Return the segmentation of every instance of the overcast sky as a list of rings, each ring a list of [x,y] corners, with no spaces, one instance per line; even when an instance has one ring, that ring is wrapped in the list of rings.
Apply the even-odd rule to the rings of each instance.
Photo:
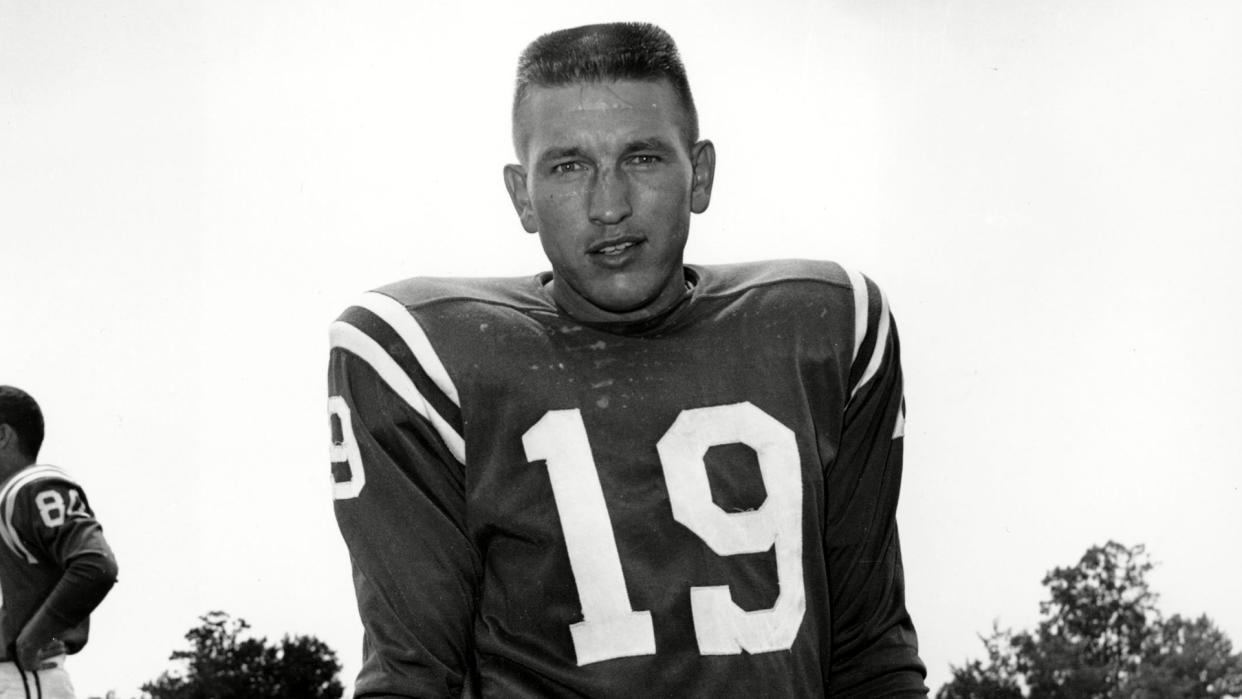
[[[0,0],[0,382],[25,387],[43,404],[49,427],[42,461],[66,467],[84,486],[121,563],[121,582],[93,617],[91,644],[68,665],[81,695],[130,695],[163,670],[199,614],[222,608],[266,635],[313,633],[339,651],[349,683],[359,668],[361,637],[346,553],[331,513],[326,405],[327,324],[361,291],[411,275],[521,275],[547,268],[535,238],[523,234],[502,186],[501,167],[512,160],[508,116],[514,59],[529,40],[550,29],[624,18],[658,22],[679,41],[698,103],[703,132],[718,148],[717,183],[710,211],[694,220],[687,259],[700,263],[797,256],[837,260],[865,271],[886,289],[900,327],[907,384],[906,472],[900,515],[910,600],[933,690],[948,678],[948,665],[981,654],[976,635],[992,625],[1031,626],[1037,619],[1043,573],[1110,539],[1146,544],[1159,566],[1151,577],[1167,613],[1209,614],[1241,644],[1242,462],[1235,443],[1242,412],[1242,280],[1242,4],[1231,2],[1086,1],[672,2],[579,3],[95,2]]]

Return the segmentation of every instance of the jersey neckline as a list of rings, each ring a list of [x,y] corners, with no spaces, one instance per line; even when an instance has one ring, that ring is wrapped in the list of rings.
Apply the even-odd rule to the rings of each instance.
[[[667,309],[654,316],[634,321],[604,321],[585,319],[577,316],[556,302],[547,289],[547,285],[553,278],[553,271],[542,271],[530,277],[535,289],[535,294],[548,305],[550,312],[583,326],[619,335],[636,336],[655,334],[672,328],[688,309],[694,305],[693,301],[699,296],[699,291],[702,287],[703,269],[687,263],[683,266],[686,288],[681,297]]]

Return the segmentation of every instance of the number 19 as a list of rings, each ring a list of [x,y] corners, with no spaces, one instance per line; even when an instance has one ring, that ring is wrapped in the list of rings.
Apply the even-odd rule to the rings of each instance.
[[[702,539],[719,556],[775,551],[779,594],[772,608],[746,612],[733,602],[727,585],[690,588],[691,608],[699,650],[706,655],[771,652],[791,648],[806,610],[802,565],[802,477],[796,438],[790,429],[749,402],[683,410],[656,444],[674,518]],[[655,641],[650,611],[634,611],[628,596],[617,547],[581,411],[575,409],[549,411],[522,436],[527,460],[546,463],[584,618],[570,627],[579,666],[620,657],[655,654]],[[709,447],[741,443],[755,450],[767,497],[758,510],[728,513],[713,502],[704,458]]]

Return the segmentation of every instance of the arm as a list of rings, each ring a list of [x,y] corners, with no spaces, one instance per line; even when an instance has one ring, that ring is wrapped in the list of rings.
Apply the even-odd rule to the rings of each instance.
[[[16,658],[23,668],[36,667],[39,658],[78,651],[86,639],[79,627],[104,598],[116,581],[118,569],[115,559],[80,487],[70,481],[56,480],[41,480],[29,484],[18,499],[13,516],[17,536],[31,545],[38,559],[53,562],[62,572],[55,586],[23,627],[16,641]]]
[[[904,602],[904,581],[895,515],[901,478],[905,413],[897,333],[880,289],[860,275],[854,275],[857,314],[856,351],[848,382],[851,392],[845,410],[840,451],[826,473],[828,518],[825,534],[825,553],[828,567],[833,631],[830,666],[827,677],[827,695],[837,697],[926,697],[925,669],[917,654],[917,638]]]
[[[474,605],[482,567],[467,535],[463,464],[459,461],[460,418],[453,419],[453,402],[429,380],[424,364],[439,361],[416,355],[390,324],[415,323],[403,309],[385,320],[367,310],[353,306],[333,326],[329,378],[335,507],[338,523],[350,553],[358,606],[365,632],[363,666],[358,677],[355,696],[447,697],[460,695],[472,668]]]

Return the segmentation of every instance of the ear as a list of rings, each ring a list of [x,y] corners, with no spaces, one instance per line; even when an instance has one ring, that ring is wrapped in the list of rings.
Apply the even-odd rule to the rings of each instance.
[[[537,233],[539,229],[537,218],[535,214],[527,187],[525,170],[521,165],[515,164],[505,165],[503,174],[506,187],[513,205],[526,232],[531,233]]]
[[[693,169],[691,200],[691,212],[698,214],[706,211],[710,202],[712,188],[714,180],[715,158],[714,146],[710,140],[702,140],[693,145],[690,152]]]

